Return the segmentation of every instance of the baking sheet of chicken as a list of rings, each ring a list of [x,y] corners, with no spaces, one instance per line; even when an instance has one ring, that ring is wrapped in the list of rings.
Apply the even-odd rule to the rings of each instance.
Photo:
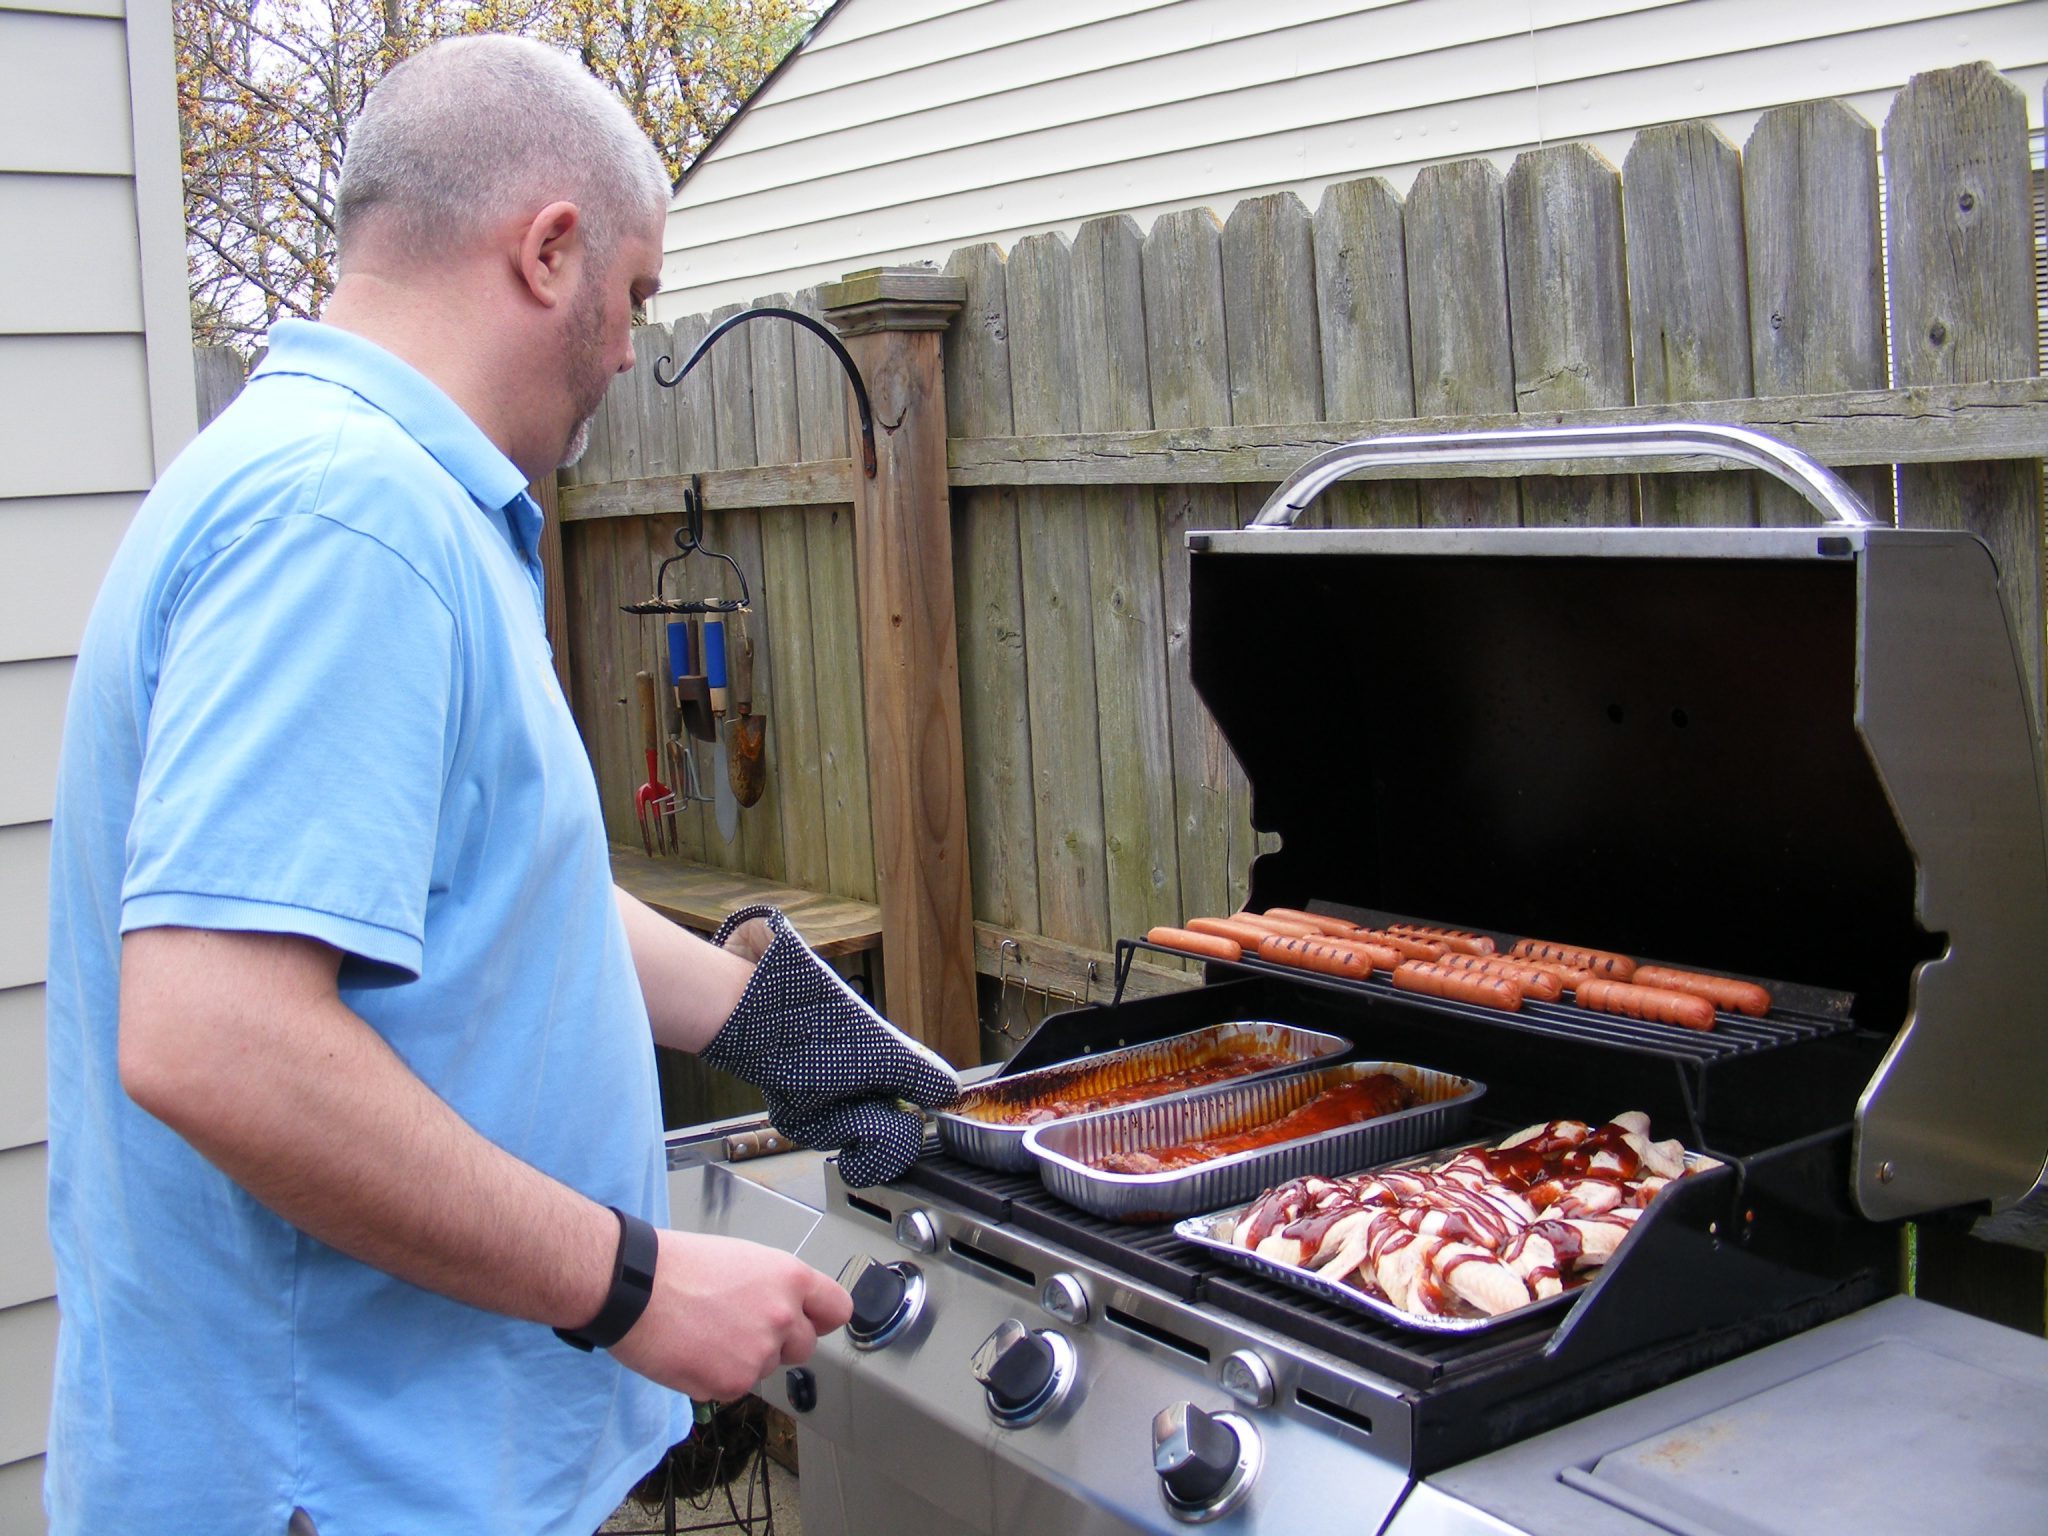
[[[1177,1235],[1287,1283],[1417,1329],[1460,1332],[1486,1328],[1568,1298],[1609,1260],[1668,1182],[1720,1165],[1671,1141],[1652,1141],[1648,1116],[1631,1110],[1599,1126],[1564,1119],[1530,1127],[1499,1142],[1341,1177],[1303,1176],[1271,1188],[1242,1207],[1181,1221]]]

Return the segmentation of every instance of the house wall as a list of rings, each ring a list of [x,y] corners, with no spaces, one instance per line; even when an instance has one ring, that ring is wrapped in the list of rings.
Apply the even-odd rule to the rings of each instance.
[[[960,246],[1077,226],[1095,215],[1130,211],[1146,226],[1155,214],[1201,202],[1225,218],[1240,199],[1291,188],[1313,207],[1327,185],[1365,174],[1385,174],[1403,194],[1422,165],[1483,154],[1505,169],[1518,152],[1560,139],[1592,143],[1618,165],[1637,129],[1678,119],[1709,118],[1740,144],[1766,109],[1821,96],[1845,99],[1876,123],[1911,73],[1987,58],[2026,93],[2037,131],[2048,72],[2048,0],[1528,0],[1514,5],[1471,0],[1108,0],[846,0],[685,178],[668,218],[667,287],[654,310],[664,320],[877,264],[938,258]]]
[[[0,254],[0,412],[8,447],[0,456],[0,1532],[42,1532],[42,1467],[57,1316],[45,1215],[46,1133],[44,1010],[47,868],[59,735],[72,665],[89,607],[119,538],[156,472],[194,432],[194,414],[169,5],[145,2],[124,18],[121,0],[0,0]]]

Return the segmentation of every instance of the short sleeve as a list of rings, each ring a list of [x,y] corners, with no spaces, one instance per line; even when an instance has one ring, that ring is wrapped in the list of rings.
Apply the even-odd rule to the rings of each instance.
[[[305,935],[416,978],[423,962],[426,912],[457,689],[455,624],[444,600],[409,562],[379,540],[319,514],[304,513],[262,520],[189,573],[169,600],[126,855],[121,930],[173,926]]]

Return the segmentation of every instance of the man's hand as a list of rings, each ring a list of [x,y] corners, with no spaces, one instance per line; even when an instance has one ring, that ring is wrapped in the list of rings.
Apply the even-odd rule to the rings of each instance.
[[[662,1230],[652,1298],[640,1320],[609,1352],[622,1364],[648,1378],[702,1400],[730,1402],[746,1395],[774,1368],[807,1362],[819,1337],[844,1325],[851,1313],[851,1297],[836,1282],[792,1256],[763,1245],[732,1238]]]

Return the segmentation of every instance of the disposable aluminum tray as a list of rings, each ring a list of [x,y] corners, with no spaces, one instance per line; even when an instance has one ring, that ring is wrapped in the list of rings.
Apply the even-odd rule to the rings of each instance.
[[[1217,1232],[1229,1230],[1243,1213],[1250,1196],[1232,1203],[1228,1208],[1181,1220],[1173,1227],[1177,1237],[1207,1249],[1232,1264],[1351,1309],[1372,1314],[1410,1330],[1441,1334],[1477,1333],[1566,1307],[1579,1299],[1596,1284],[1605,1268],[1621,1261],[1643,1227],[1656,1217],[1661,1191],[1603,1266],[1592,1270],[1587,1280],[1560,1293],[1496,1315],[1469,1318],[1415,1314],[1342,1282],[1329,1280],[1308,1269],[1267,1258],[1233,1245]],[[1388,1166],[1415,1166],[1439,1163],[1466,1149],[1458,1145],[1419,1157],[1403,1158]],[[1724,1168],[1718,1160],[1688,1150],[1685,1155],[1687,1177]]]
[[[934,1116],[942,1148],[965,1160],[998,1171],[1029,1172],[1035,1161],[1023,1143],[1031,1125],[976,1117],[976,1108],[1023,1107],[1033,1100],[1073,1091],[1085,1083],[1108,1088],[1183,1069],[1218,1055],[1242,1053],[1269,1059],[1257,1071],[1232,1079],[1232,1086],[1331,1059],[1352,1048],[1344,1037],[1273,1022],[1245,1021],[1220,1024],[1172,1037],[994,1079],[975,1088]],[[1162,1094],[1155,1103],[1206,1090],[1189,1089]]]
[[[1218,1085],[1171,1100],[1108,1111],[1032,1129],[1024,1139],[1046,1187],[1067,1202],[1098,1215],[1133,1222],[1165,1220],[1251,1198],[1263,1190],[1301,1175],[1384,1161],[1436,1145],[1462,1134],[1485,1087],[1469,1079],[1404,1063],[1351,1062],[1254,1082]],[[1108,1155],[1158,1149],[1266,1124],[1302,1107],[1323,1092],[1379,1072],[1405,1081],[1416,1097],[1413,1108],[1160,1174],[1114,1174],[1089,1165]]]

